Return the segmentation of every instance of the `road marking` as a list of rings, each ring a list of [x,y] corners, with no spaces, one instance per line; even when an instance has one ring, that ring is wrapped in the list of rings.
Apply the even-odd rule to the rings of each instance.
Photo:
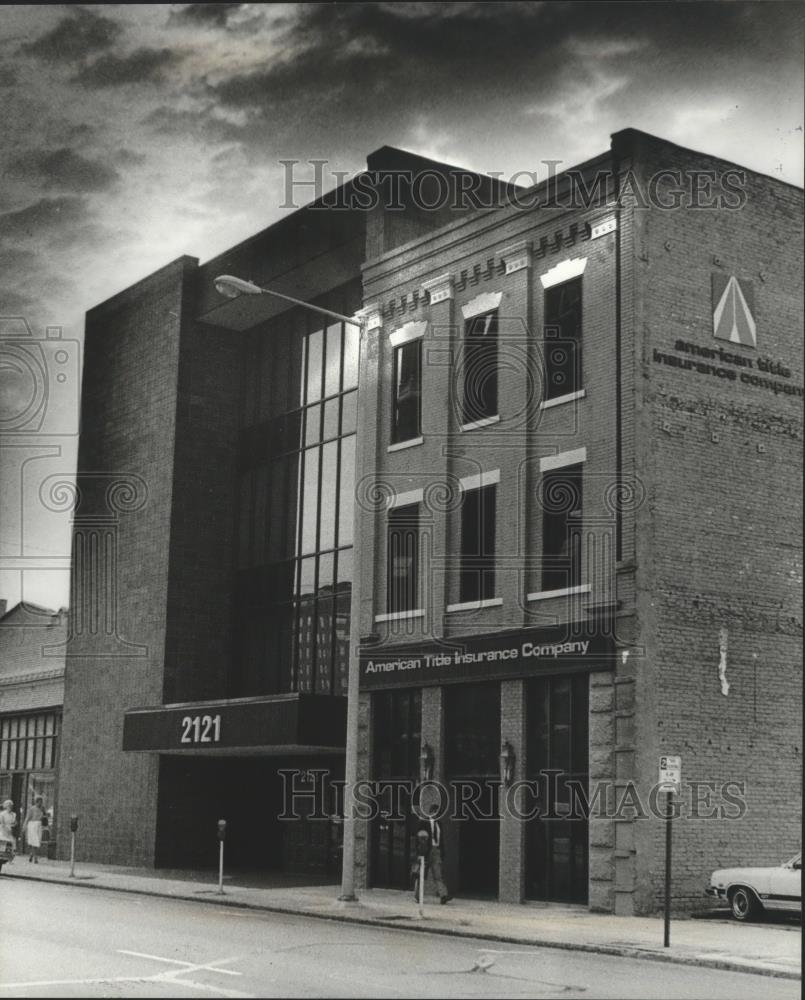
[[[166,957],[126,950],[118,949],[118,953],[136,957],[148,959],[156,961],[180,965],[184,968],[178,971],[187,971],[206,970],[234,976],[241,976],[242,973],[234,970],[219,968],[222,964],[234,962],[239,960],[240,956],[217,960],[215,962],[199,964],[188,962]]]
[[[46,981],[34,981],[15,983],[0,983],[0,990],[19,990],[66,985],[93,985],[130,982],[176,984],[200,991],[213,993],[220,996],[252,1000],[253,994],[188,979],[179,978],[190,972],[207,971],[230,975],[241,976],[241,972],[220,968],[222,964],[238,961],[238,957],[225,958],[208,963],[192,963],[170,958],[125,950],[117,950],[121,954],[176,965],[180,968],[147,976],[126,976],[78,979],[69,979]]]

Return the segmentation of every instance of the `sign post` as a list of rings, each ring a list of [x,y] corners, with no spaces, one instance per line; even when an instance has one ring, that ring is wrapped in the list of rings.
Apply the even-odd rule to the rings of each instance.
[[[665,867],[664,894],[664,947],[670,947],[671,880],[672,850],[672,822],[674,810],[674,795],[681,790],[681,757],[666,755],[660,757],[659,766],[659,781],[660,789],[666,792]]]
[[[428,833],[421,829],[417,834],[417,847],[418,863],[419,867],[417,900],[418,904],[419,917],[424,919],[424,900],[426,869],[426,857],[430,849],[430,839]]]
[[[75,849],[76,835],[78,827],[78,816],[74,813],[70,818],[70,831],[71,835],[70,856],[70,868],[69,877],[75,877]]]
[[[226,827],[227,823],[225,819],[219,819],[217,823],[217,834],[219,842],[219,867],[218,894],[224,894],[223,885],[224,851],[224,846],[226,831]]]

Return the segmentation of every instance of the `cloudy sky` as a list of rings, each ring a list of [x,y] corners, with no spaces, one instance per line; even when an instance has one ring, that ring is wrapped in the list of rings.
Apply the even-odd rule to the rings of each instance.
[[[279,218],[284,197],[281,159],[327,159],[335,170],[356,172],[371,151],[387,143],[486,172],[539,171],[542,160],[561,160],[567,167],[606,148],[612,131],[634,126],[800,185],[803,171],[803,7],[797,3],[753,2],[628,3],[201,4],[4,6],[0,9],[0,317],[25,317],[37,338],[47,326],[61,326],[72,365],[79,356],[83,313],[88,308],[184,252],[206,259]],[[57,605],[67,601],[67,577],[57,556],[67,551],[68,515],[41,508],[42,477],[70,473],[75,453],[75,401],[72,377],[38,435],[22,439],[37,461],[23,461],[19,437],[5,436],[0,514],[0,597]],[[16,374],[0,365],[0,407],[13,409]]]

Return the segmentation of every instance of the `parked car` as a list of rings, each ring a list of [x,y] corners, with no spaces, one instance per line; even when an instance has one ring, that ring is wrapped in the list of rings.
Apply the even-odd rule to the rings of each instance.
[[[752,920],[765,911],[776,911],[801,913],[801,852],[786,862],[776,867],[749,867],[720,869],[712,873],[706,893],[711,896],[725,900],[729,903],[733,917],[741,921]]]

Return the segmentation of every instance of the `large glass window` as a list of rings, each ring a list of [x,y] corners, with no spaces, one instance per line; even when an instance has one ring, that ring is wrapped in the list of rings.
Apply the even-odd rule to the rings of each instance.
[[[496,518],[496,485],[490,485],[464,492],[461,516],[460,601],[467,602],[489,599],[495,597],[495,540]]]
[[[419,504],[411,504],[395,508],[390,511],[388,519],[387,548],[388,548],[387,611],[391,613],[409,611],[418,609],[418,556],[419,534]]]
[[[59,717],[56,713],[42,713],[38,714],[7,717],[0,720],[0,771],[49,770],[55,767]]]
[[[542,483],[543,534],[542,589],[548,591],[581,585],[581,531],[582,509],[582,464],[577,464],[545,473]]]
[[[237,552],[240,571],[236,608],[236,667],[229,694],[241,696],[296,690],[346,694],[349,656],[359,327],[338,322],[321,327],[318,318],[303,310],[291,310],[253,333],[245,355]],[[357,285],[343,301],[333,301],[331,307],[342,313],[357,307],[360,291]]]
[[[470,319],[465,323],[464,348],[464,373],[463,424],[469,424],[498,415],[498,315],[496,310]]]
[[[545,293],[545,398],[550,400],[582,389],[581,369],[582,351],[582,279],[578,278],[547,289]]]
[[[418,339],[395,348],[393,362],[392,443],[399,443],[419,437],[421,430],[421,359],[422,341]]]

